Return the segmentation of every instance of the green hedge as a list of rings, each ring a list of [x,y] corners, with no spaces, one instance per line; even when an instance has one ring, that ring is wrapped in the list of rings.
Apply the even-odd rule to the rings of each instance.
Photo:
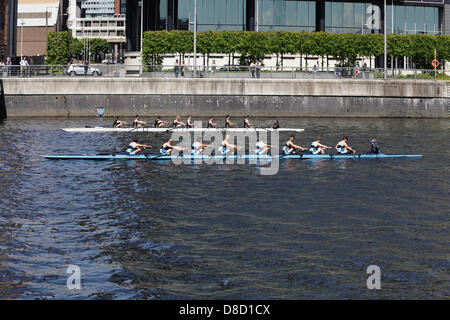
[[[262,59],[265,55],[276,54],[282,56],[286,54],[300,54],[318,56],[328,56],[340,60],[343,66],[353,65],[358,57],[379,56],[383,54],[384,42],[382,34],[343,34],[318,32],[306,33],[283,31],[259,32],[235,31],[208,31],[197,33],[197,50],[199,54],[241,54],[241,64],[247,64],[252,60]],[[450,60],[450,36],[412,35],[394,35],[388,35],[387,53],[389,56],[400,57],[405,56],[413,58],[416,63],[416,67],[431,68],[431,62],[434,58],[434,49],[436,49],[438,60],[442,63],[446,60]],[[163,54],[184,54],[193,52],[193,31],[146,31],[143,38],[143,64],[161,64]]]

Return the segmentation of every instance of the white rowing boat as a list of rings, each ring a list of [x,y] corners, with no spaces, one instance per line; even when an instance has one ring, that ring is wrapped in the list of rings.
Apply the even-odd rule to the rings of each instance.
[[[155,128],[151,127],[133,128],[122,128],[100,127],[85,127],[83,128],[63,128],[61,129],[67,132],[90,133],[117,132],[125,133],[142,132],[156,133],[171,132],[206,132],[208,131],[213,132],[218,131],[225,132],[223,131],[232,132],[270,132],[274,131],[283,132],[303,132],[305,129],[295,128],[281,128],[277,129],[269,128],[207,128]]]

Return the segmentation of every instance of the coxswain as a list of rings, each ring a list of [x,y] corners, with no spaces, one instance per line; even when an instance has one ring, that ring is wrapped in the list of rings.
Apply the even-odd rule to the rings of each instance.
[[[128,147],[127,152],[131,155],[133,155],[141,153],[142,149],[151,148],[151,146],[150,145],[140,144],[138,143],[138,139],[136,138],[135,137],[129,145],[129,149]]]
[[[173,139],[170,138],[167,142],[163,144],[160,150],[160,153],[163,155],[171,155],[172,151],[175,150],[183,151],[184,149],[184,148],[176,146],[173,145]]]
[[[380,153],[380,149],[378,145],[377,146],[377,141],[378,140],[374,139],[370,141],[371,146],[370,153],[373,154],[378,154]]]
[[[248,128],[252,127],[252,126],[249,121],[250,116],[248,115],[247,115],[244,120],[244,128]]]
[[[236,125],[236,123],[231,122],[230,117],[230,115],[227,115],[226,118],[225,124],[225,128],[230,128]]]
[[[325,150],[327,149],[331,149],[331,147],[321,144],[321,140],[322,140],[320,136],[318,136],[311,144],[309,151],[313,154],[315,155],[318,154],[325,154]]]
[[[207,144],[203,144],[195,140],[191,147],[191,154],[196,155],[200,155],[204,153],[204,147],[205,149],[208,145]]]
[[[207,128],[217,128],[217,124],[214,121],[214,117],[212,116],[210,116],[208,122]]]
[[[223,155],[227,155],[231,150],[239,149],[240,147],[236,145],[229,143],[228,141],[230,137],[228,134],[226,134],[224,140],[222,141],[222,145],[219,149],[219,150]]]
[[[263,139],[264,138],[260,138],[260,140],[254,145],[256,146],[255,153],[258,155],[263,155],[268,154],[268,152],[272,146],[265,143]]]
[[[344,136],[342,139],[335,147],[336,149],[338,154],[347,154],[351,152],[352,154],[356,153],[356,150],[352,149],[347,143],[348,141],[348,137]]]
[[[154,122],[154,127],[157,128],[163,128],[164,126],[169,124],[168,122],[161,120],[161,117],[159,116],[157,116],[156,120]]]
[[[138,115],[136,115],[134,120],[133,123],[133,127],[136,128],[140,128],[144,125],[148,123],[144,121],[142,121],[140,120]]]
[[[117,116],[113,124],[113,128],[119,128],[128,123],[125,123],[127,122],[121,121],[119,116]]]
[[[279,129],[280,127],[278,119],[277,121],[276,119],[272,128],[275,129]]]
[[[194,124],[192,122],[192,117],[189,113],[186,124],[187,129],[188,128],[193,128],[194,126]]]
[[[174,128],[181,128],[186,126],[187,125],[182,122],[181,121],[181,120],[179,116],[176,116],[176,119],[173,121],[172,126]]]
[[[282,150],[284,155],[296,154],[296,149],[300,149],[298,150],[303,151],[309,150],[308,149],[298,145],[294,144],[295,136],[291,135]]]

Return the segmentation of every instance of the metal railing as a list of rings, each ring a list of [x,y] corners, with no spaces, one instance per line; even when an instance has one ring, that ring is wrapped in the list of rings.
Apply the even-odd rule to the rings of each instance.
[[[243,66],[199,66],[195,69],[191,66],[183,66],[165,65],[161,66],[149,65],[101,64],[91,64],[87,70],[82,66],[78,65],[78,69],[69,69],[69,66],[57,65],[32,65],[24,67],[16,65],[0,67],[0,77],[21,77],[25,78],[48,77],[90,77],[94,76],[105,77],[133,77],[156,78],[236,78],[259,79],[370,79],[375,80],[384,78],[384,69],[380,68],[324,67],[288,67],[280,66],[276,67],[264,66],[259,67]],[[390,80],[412,79],[421,80],[435,80],[435,74],[435,70],[417,69],[399,69],[387,69],[386,78]],[[437,70],[436,75],[439,80],[450,76],[450,70]]]

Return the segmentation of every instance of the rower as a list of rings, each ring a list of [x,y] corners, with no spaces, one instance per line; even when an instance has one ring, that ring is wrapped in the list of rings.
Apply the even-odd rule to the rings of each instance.
[[[351,152],[352,153],[356,153],[356,150],[352,149],[347,143],[348,141],[348,137],[344,136],[342,139],[335,147],[337,151],[338,154],[347,154]]]
[[[308,150],[308,149],[298,145],[294,144],[295,136],[291,135],[282,150],[283,154],[286,155],[294,154],[297,152],[294,150],[298,149],[302,151],[304,151]]]
[[[128,123],[125,123],[127,122],[121,121],[119,116],[117,116],[113,124],[113,128],[119,128]]]
[[[316,155],[317,154],[325,154],[325,149],[331,149],[331,147],[321,144],[321,138],[322,137],[318,136],[315,141],[311,143],[311,146],[309,150],[312,154]]]
[[[247,115],[244,120],[244,128],[248,128],[252,127],[252,126],[249,121],[250,116],[248,115]]]
[[[275,129],[279,129],[280,127],[278,119],[277,121],[276,119],[272,128]]]
[[[268,154],[268,152],[272,146],[265,143],[263,139],[264,138],[260,138],[260,140],[256,143],[256,147],[255,152],[257,155],[264,155]]]
[[[214,121],[214,117],[212,116],[210,116],[208,122],[207,128],[217,128],[217,124]]]
[[[140,120],[138,115],[136,115],[134,120],[133,123],[133,127],[136,128],[140,128],[144,125],[148,123],[144,121],[142,121]]]
[[[170,138],[167,142],[163,144],[160,150],[161,155],[171,155],[172,151],[175,150],[183,151],[184,149],[184,148],[176,146],[173,145],[173,139]]]
[[[227,115],[226,118],[225,124],[225,128],[230,128],[236,125],[236,123],[231,122],[230,117],[230,115]]]
[[[169,124],[168,122],[161,120],[161,117],[159,116],[157,116],[156,120],[154,122],[154,127],[156,128],[160,128],[164,127],[164,126]]]
[[[229,143],[228,141],[230,137],[228,134],[226,134],[224,140],[222,141],[222,145],[223,146],[219,147],[219,151],[224,155],[226,155],[232,150],[239,149],[240,147],[236,145]]]
[[[131,155],[133,155],[141,153],[142,149],[148,148],[152,148],[151,147],[150,145],[140,144],[138,143],[138,139],[136,138],[135,137],[129,145],[129,149],[128,147],[127,152]]]
[[[207,144],[203,144],[197,141],[196,141],[192,144],[191,149],[191,154],[196,155],[202,155],[204,152],[204,147],[205,149],[208,145]]]
[[[182,122],[181,121],[181,120],[179,116],[176,116],[176,119],[173,121],[172,126],[174,128],[181,128],[187,126]]]
[[[189,113],[186,124],[187,129],[188,128],[193,128],[194,126],[194,124],[192,122],[192,117]]]
[[[370,141],[371,145],[370,153],[373,154],[379,154],[381,150],[380,149],[378,145],[377,146],[377,141],[378,140],[374,139]]]

